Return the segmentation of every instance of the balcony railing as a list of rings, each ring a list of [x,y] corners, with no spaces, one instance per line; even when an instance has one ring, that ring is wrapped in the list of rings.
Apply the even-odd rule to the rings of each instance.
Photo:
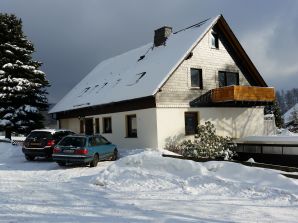
[[[270,87],[265,87],[245,86],[226,86],[228,87],[224,87],[213,89],[211,91],[211,99],[213,103],[220,102],[238,101],[261,102],[273,102],[275,99],[275,92],[274,88]]]
[[[272,104],[275,100],[275,92],[274,88],[270,87],[243,86],[227,86],[225,87],[217,88],[209,91],[190,102],[190,106],[194,107],[207,106],[248,106],[257,106],[268,105]]]

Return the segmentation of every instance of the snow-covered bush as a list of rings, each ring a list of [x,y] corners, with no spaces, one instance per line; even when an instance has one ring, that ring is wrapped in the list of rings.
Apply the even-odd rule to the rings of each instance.
[[[216,130],[214,126],[211,122],[207,121],[204,125],[198,125],[198,132],[195,136],[193,140],[185,140],[178,145],[174,147],[172,144],[172,147],[177,151],[184,156],[188,157],[199,158],[221,158],[227,160],[231,158],[236,155],[234,151],[235,145],[232,141],[230,137],[224,137],[216,135]],[[170,150],[171,148],[165,148]]]

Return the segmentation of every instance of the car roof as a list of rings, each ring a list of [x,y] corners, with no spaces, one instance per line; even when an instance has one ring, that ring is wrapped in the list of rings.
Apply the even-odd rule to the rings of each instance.
[[[53,134],[57,132],[68,131],[73,132],[71,130],[65,129],[36,129],[31,132],[51,132],[49,133]]]

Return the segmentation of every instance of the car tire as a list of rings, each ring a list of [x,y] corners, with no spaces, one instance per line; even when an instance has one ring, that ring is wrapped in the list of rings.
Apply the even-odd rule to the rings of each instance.
[[[29,155],[25,155],[26,160],[29,161],[33,161],[35,158],[35,156]]]
[[[57,162],[58,165],[62,167],[67,165],[66,164],[65,162],[64,162]]]
[[[95,154],[93,159],[90,164],[90,167],[96,167],[99,161],[99,157],[98,154]]]
[[[118,156],[118,151],[116,147],[113,152],[113,154],[111,160],[113,161],[117,160]]]

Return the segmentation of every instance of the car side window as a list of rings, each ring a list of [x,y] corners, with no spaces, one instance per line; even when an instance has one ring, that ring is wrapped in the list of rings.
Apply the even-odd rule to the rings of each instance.
[[[99,137],[102,144],[104,145],[105,144],[109,144],[109,141],[103,137],[101,136]]]
[[[100,139],[100,137],[96,137],[95,139],[96,143],[97,146],[102,145],[102,143]]]
[[[96,146],[96,141],[94,137],[90,137],[88,141],[89,146]]]

